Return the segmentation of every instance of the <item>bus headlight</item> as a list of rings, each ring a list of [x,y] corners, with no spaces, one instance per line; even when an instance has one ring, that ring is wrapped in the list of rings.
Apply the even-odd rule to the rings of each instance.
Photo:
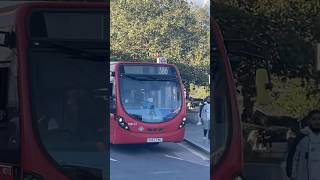
[[[179,126],[179,129],[183,128],[185,126],[186,122],[186,118],[185,116],[182,120],[182,121]]]
[[[129,130],[129,126],[128,125],[122,117],[118,116],[117,119],[117,121],[120,127],[126,130]]]

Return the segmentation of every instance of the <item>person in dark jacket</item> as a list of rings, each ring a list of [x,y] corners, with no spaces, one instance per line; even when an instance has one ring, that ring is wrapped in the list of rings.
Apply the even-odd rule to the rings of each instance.
[[[198,116],[199,122],[198,120],[197,125],[202,125],[203,124],[202,113],[202,109],[205,105],[206,103],[207,105],[207,98],[205,98],[201,103],[200,101],[199,110],[199,115],[198,113],[199,117]]]
[[[287,176],[292,180],[320,180],[320,110],[313,110],[308,114],[306,119],[308,125],[306,128],[302,129],[300,134],[295,138],[294,142],[289,151],[287,159],[287,166],[286,168],[287,172]]]

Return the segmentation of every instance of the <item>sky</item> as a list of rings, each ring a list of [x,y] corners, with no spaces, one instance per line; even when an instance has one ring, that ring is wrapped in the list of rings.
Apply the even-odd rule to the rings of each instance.
[[[188,2],[192,2],[197,5],[199,6],[203,6],[205,2],[208,2],[210,0],[187,0]]]
[[[187,2],[191,2],[196,5],[201,7],[206,3],[210,2],[210,0],[186,0]],[[208,13],[210,14],[210,9],[208,9]]]

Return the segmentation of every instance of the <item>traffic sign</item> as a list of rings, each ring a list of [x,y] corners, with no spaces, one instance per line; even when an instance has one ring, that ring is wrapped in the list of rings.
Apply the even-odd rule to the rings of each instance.
[[[167,59],[164,57],[158,57],[157,59],[157,63],[163,64],[167,64]]]

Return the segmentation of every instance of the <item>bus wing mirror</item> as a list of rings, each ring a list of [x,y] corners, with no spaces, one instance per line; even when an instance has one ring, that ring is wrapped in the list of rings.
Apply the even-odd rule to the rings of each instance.
[[[1,109],[0,110],[0,122],[3,122],[6,118],[6,114],[5,110]]]
[[[109,89],[108,87],[109,91],[109,96],[111,97],[113,93],[113,83],[110,82],[109,85]]]
[[[116,105],[115,96],[113,96],[113,83],[110,82],[109,85],[109,95],[110,99],[109,97],[110,102],[109,106],[110,104],[110,113],[115,113],[116,111],[116,107],[115,103]]]
[[[6,120],[6,112],[5,111],[0,109],[0,130],[2,128],[6,128],[8,126],[8,122]]]
[[[115,113],[116,111],[116,104],[115,97],[114,96],[110,96],[110,113]]]
[[[256,80],[255,78],[256,84],[256,96],[257,94],[256,100],[258,104],[267,104],[271,102],[271,99],[269,91],[272,87],[272,85],[269,80],[268,75],[268,73],[266,69],[264,69],[260,68],[262,69],[257,69],[256,74]]]
[[[4,47],[13,48],[14,48],[15,44],[15,34],[10,32],[0,31],[0,46]]]

